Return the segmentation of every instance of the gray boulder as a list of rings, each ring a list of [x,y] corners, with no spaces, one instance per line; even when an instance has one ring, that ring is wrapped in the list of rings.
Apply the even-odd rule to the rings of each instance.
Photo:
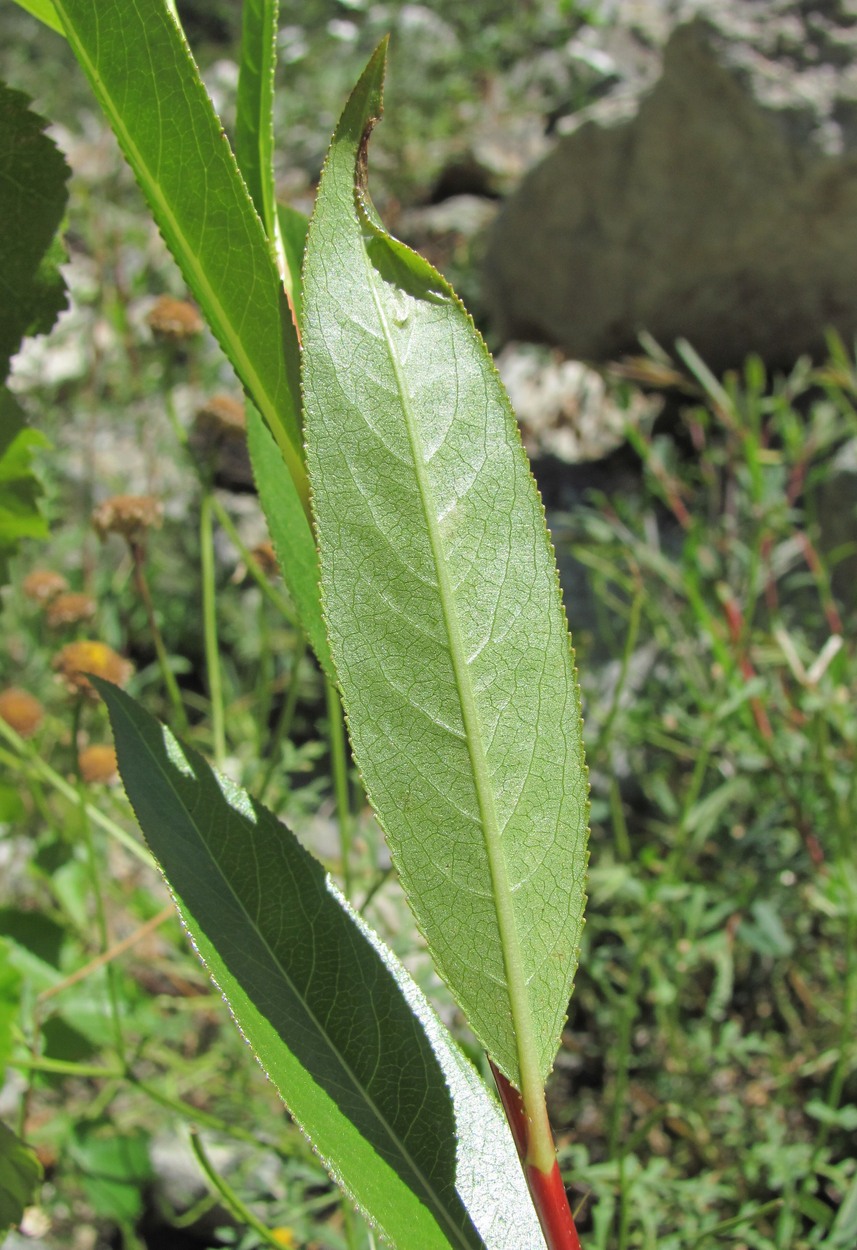
[[[485,271],[487,306],[501,337],[554,343],[575,358],[599,362],[635,350],[641,329],[668,347],[678,336],[686,336],[714,369],[733,366],[754,349],[771,365],[787,365],[803,352],[822,353],[825,327],[836,328],[848,342],[857,331],[857,3],[853,0],[739,0],[738,4],[666,6],[679,21],[667,34],[664,48],[650,47],[644,69],[617,94],[564,121],[569,130],[508,200],[490,236]]]

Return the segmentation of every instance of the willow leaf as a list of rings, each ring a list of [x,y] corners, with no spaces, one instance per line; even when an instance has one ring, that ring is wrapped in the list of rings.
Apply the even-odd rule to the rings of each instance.
[[[109,709],[123,782],[144,833],[169,883],[190,938],[225,997],[247,1041],[336,1180],[398,1250],[545,1250],[506,1124],[494,1101],[397,959],[350,909],[319,864],[272,814],[232,784],[216,776],[200,756],[181,744],[120,689],[97,681]]]
[[[291,273],[286,264],[279,232],[273,161],[274,144],[273,109],[279,5],[278,0],[242,0],[242,24],[235,129],[235,156],[258,214],[262,222],[290,298],[292,298]]]
[[[423,259],[386,234],[367,195],[365,158],[369,134],[380,113],[384,62],[383,44],[356,87],[333,138],[310,227],[304,271],[303,374],[307,455],[320,551],[322,600],[356,758],[417,919],[439,968],[494,1062],[519,1089],[538,1091],[555,1058],[577,960],[584,901],[587,794],[578,689],[550,539],[509,402],[479,334],[451,287]]]
[[[297,493],[305,502],[307,490],[300,431],[296,335],[266,237],[181,30],[161,0],[53,0],[72,47],[148,201],[156,221],[212,329],[281,448]]]
[[[20,7],[24,9],[37,18],[51,29],[60,34],[64,34],[64,30],[51,0],[16,0]]]
[[[288,488],[288,471],[270,434],[254,408],[247,406],[247,438],[254,480],[271,539],[283,577],[308,639],[322,668],[333,681],[336,677],[330,654],[320,601],[318,556],[308,517],[295,496]]]

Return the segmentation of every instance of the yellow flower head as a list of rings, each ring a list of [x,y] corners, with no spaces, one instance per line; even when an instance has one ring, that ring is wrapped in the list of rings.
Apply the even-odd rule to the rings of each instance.
[[[70,642],[58,653],[53,662],[53,666],[59,673],[71,693],[83,693],[93,697],[97,697],[94,689],[86,677],[87,673],[102,678],[123,687],[133,672],[133,666],[105,643],[93,640]]]
[[[23,738],[29,738],[37,731],[42,722],[44,713],[41,703],[28,692],[18,688],[10,687],[0,693],[0,717]]]
[[[85,748],[79,753],[78,760],[81,779],[90,784],[101,783],[107,783],[115,779],[118,773],[117,757],[113,746],[105,744],[94,744]]]

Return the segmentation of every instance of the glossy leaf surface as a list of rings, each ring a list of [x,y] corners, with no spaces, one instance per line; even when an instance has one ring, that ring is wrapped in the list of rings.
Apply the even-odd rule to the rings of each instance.
[[[157,0],[98,0],[54,0],[71,45],[148,200],[155,219],[215,335],[278,442],[299,497],[306,500],[306,480],[301,447],[296,336],[267,239],[183,35],[164,3]]]
[[[331,1172],[391,1242],[402,1250],[486,1247],[490,1250],[543,1250],[543,1243],[510,1137],[500,1111],[403,968],[348,907],[318,863],[271,813],[213,771],[116,687],[97,682],[110,710],[122,778],[146,838],[168,881],[191,940],[224,995],[246,1039]]]
[[[440,971],[496,1065],[514,1082],[534,1090],[550,1071],[558,1045],[577,959],[584,900],[587,793],[577,685],[553,556],[541,506],[507,397],[480,337],[451,288],[429,264],[386,234],[368,198],[365,182],[367,137],[379,113],[384,49],[375,54],[342,116],[325,168],[309,233],[304,271],[303,374],[307,451],[321,560],[323,602],[356,758],[418,920]]]

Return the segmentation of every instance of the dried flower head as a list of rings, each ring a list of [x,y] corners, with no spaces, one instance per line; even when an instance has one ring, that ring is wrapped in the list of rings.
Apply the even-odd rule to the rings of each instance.
[[[45,604],[57,595],[68,589],[68,583],[62,575],[52,570],[37,569],[30,572],[23,580],[22,587],[24,594],[29,598],[40,604]]]
[[[107,499],[94,509],[91,520],[94,528],[102,540],[111,532],[121,534],[130,542],[140,542],[147,529],[160,527],[163,519],[163,510],[161,502],[152,496],[116,495]]]
[[[56,628],[88,621],[94,617],[97,607],[95,599],[88,594],[76,592],[64,592],[53,598],[48,604],[46,610],[46,618],[49,626]]]
[[[0,717],[23,738],[29,738],[37,731],[42,722],[44,714],[42,706],[34,696],[19,688],[10,687],[0,693]]]
[[[217,441],[223,438],[244,439],[246,432],[246,419],[244,403],[226,394],[218,394],[213,396],[196,411],[194,424],[199,433],[212,441]]]
[[[118,767],[115,749],[112,745],[102,744],[93,744],[83,749],[78,756],[78,763],[81,779],[88,783],[106,783],[116,779],[118,772]]]
[[[91,674],[103,678],[123,687],[133,672],[133,666],[106,644],[96,640],[75,641],[64,646],[54,659],[53,666],[59,673],[72,693],[84,693],[96,698],[96,693],[86,675]]]
[[[196,308],[189,302],[165,295],[158,298],[148,314],[146,320],[155,335],[170,342],[181,342],[201,332],[203,325],[202,318]]]

